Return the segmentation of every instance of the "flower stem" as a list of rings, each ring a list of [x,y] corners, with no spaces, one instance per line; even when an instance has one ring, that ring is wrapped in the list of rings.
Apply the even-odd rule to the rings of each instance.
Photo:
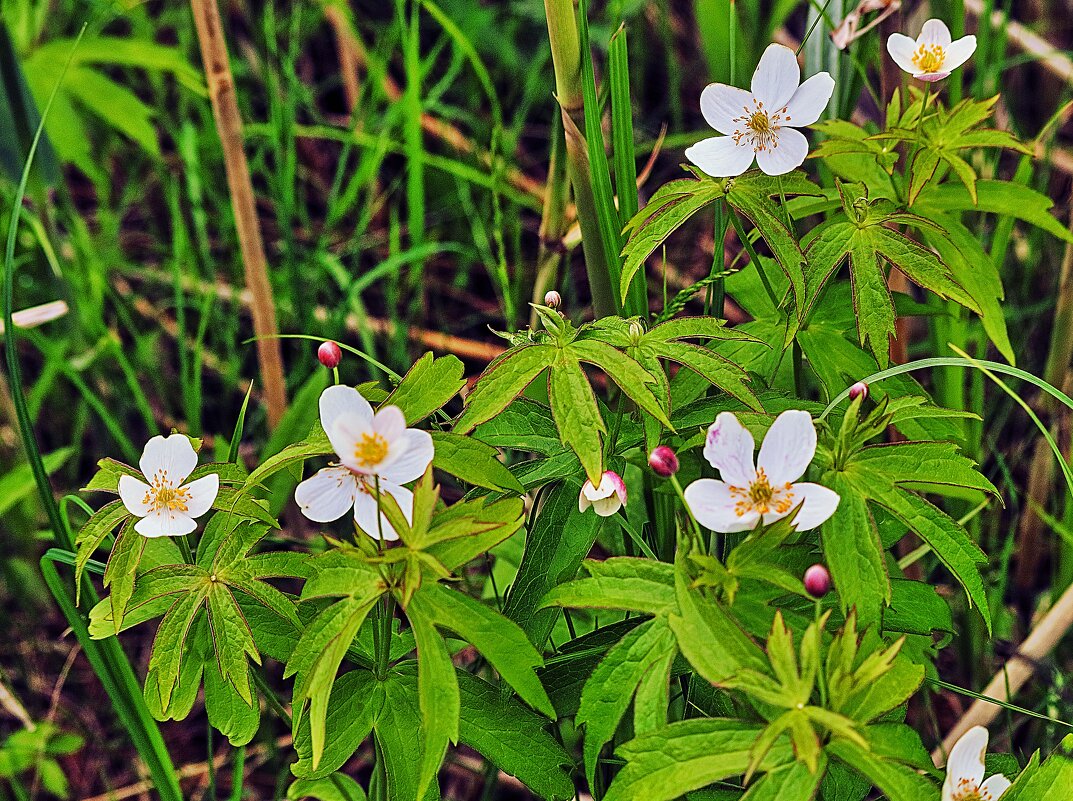
[[[191,547],[187,535],[183,535],[176,538],[179,549],[186,564],[194,565],[195,562]]]

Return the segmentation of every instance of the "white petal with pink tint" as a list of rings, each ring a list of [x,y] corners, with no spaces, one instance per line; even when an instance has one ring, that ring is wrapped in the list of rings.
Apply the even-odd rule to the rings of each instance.
[[[700,107],[705,120],[714,130],[726,135],[732,135],[737,128],[736,119],[748,111],[752,105],[752,94],[746,90],[723,84],[710,84],[701,92]]]
[[[768,479],[772,485],[780,485],[794,482],[802,476],[815,455],[817,440],[815,427],[810,414],[806,411],[788,410],[779,415],[766,433],[757,458],[757,468],[764,470]]]
[[[722,412],[708,429],[703,454],[709,463],[719,471],[724,481],[741,486],[748,486],[756,477],[753,456],[755,445],[752,435],[738,420],[734,413]]]
[[[295,492],[295,499],[302,512],[307,518],[316,522],[329,522],[339,519],[353,508],[357,491],[357,480],[352,472],[344,467],[329,467],[321,470],[298,485]]]

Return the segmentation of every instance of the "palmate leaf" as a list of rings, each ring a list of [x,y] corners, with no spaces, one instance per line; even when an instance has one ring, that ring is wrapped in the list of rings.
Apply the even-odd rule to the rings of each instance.
[[[612,609],[665,616],[677,611],[673,566],[648,559],[632,557],[614,557],[602,561],[588,560],[583,565],[589,576],[570,581],[553,588],[544,598],[544,604],[571,608]]]
[[[403,411],[408,426],[414,425],[442,408],[465,386],[464,365],[457,357],[449,354],[435,359],[432,353],[428,352],[415,363],[388,397],[382,402],[386,405],[396,405]]]
[[[464,436],[450,432],[431,431],[434,447],[433,466],[459,478],[467,483],[495,491],[523,493],[524,489],[517,479],[500,460],[496,449],[474,437]]]
[[[849,260],[854,305],[860,342],[872,352],[882,368],[889,362],[889,339],[895,332],[895,312],[893,299],[887,286],[885,266],[889,264],[906,274],[911,280],[944,298],[950,298],[980,314],[980,306],[955,279],[946,265],[934,253],[890,227],[894,224],[907,224],[920,228],[935,228],[934,224],[923,218],[896,212],[891,202],[882,199],[870,200],[865,185],[839,182],[838,186],[843,205],[844,217],[837,218],[820,229],[807,246],[808,268],[805,313],[811,310],[819,298],[825,285],[845,260]]]
[[[423,797],[435,778],[449,745],[458,741],[460,694],[453,664],[445,642],[436,630],[434,620],[425,614],[433,612],[422,603],[413,601],[421,594],[413,597],[405,610],[414,634],[417,648],[418,668],[417,692],[421,717],[422,748],[417,787],[417,798]]]

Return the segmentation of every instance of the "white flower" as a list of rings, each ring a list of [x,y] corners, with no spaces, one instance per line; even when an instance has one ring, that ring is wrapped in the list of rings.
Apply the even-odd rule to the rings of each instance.
[[[737,176],[746,171],[755,159],[761,170],[769,175],[782,175],[800,166],[808,154],[808,144],[804,135],[796,129],[816,122],[830,101],[835,83],[828,73],[822,71],[800,84],[800,69],[794,52],[783,45],[770,44],[764,53],[753,75],[750,91],[722,84],[709,84],[702,93],[700,103],[705,120],[723,136],[705,139],[685,150],[686,157],[708,175],[715,177]]]
[[[928,82],[934,82],[949,76],[952,71],[965,63],[973,54],[977,45],[975,36],[968,35],[952,43],[950,29],[939,19],[929,19],[922,27],[919,38],[915,39],[899,33],[892,34],[887,41],[888,52],[899,67],[917,79]]]
[[[997,801],[1011,785],[1010,780],[1000,774],[996,774],[984,781],[985,767],[984,759],[988,742],[988,732],[983,726],[975,726],[960,737],[951,750],[947,765],[947,772],[942,791],[942,801]]]
[[[336,520],[352,509],[355,521],[361,529],[376,539],[397,540],[398,535],[385,516],[380,513],[375,489],[393,497],[408,520],[412,519],[413,495],[403,484],[422,476],[433,459],[434,447],[431,436],[427,432],[407,428],[403,414],[397,406],[387,406],[374,413],[370,403],[354,388],[337,385],[327,388],[320,397],[320,420],[340,463],[323,469],[296,487],[295,499],[304,514],[311,520],[325,522]]]
[[[768,524],[785,516],[798,505],[803,505],[794,521],[797,530],[812,529],[827,520],[837,508],[840,498],[834,491],[815,483],[795,483],[812,461],[816,448],[816,431],[811,417],[806,411],[786,411],[779,415],[767,433],[754,466],[753,458],[754,438],[732,413],[722,412],[708,430],[703,456],[720,472],[722,480],[700,479],[691,483],[685,490],[685,498],[690,510],[699,522],[713,531],[728,533],[754,529],[761,518]]]
[[[579,511],[584,512],[591,507],[600,517],[607,517],[615,514],[627,501],[627,492],[625,484],[619,475],[612,471],[604,471],[599,486],[595,487],[590,481],[586,480],[579,495]]]
[[[197,456],[188,438],[180,433],[167,436],[155,436],[146,443],[139,464],[142,473],[149,480],[148,484],[129,475],[121,475],[117,488],[125,508],[135,516],[141,518],[135,525],[135,531],[146,537],[179,536],[192,532],[196,527],[195,519],[205,514],[211,507],[219,492],[219,475],[211,474],[184,485],[184,481],[197,466]]]

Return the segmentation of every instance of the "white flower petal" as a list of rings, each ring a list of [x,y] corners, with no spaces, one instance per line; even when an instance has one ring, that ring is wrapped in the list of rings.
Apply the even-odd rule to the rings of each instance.
[[[434,444],[429,432],[416,429],[407,429],[391,443],[392,448],[398,447],[398,456],[389,455],[390,462],[385,463],[379,472],[381,478],[397,484],[403,484],[416,479],[423,475],[434,457]]]
[[[819,484],[805,482],[792,485],[792,501],[793,507],[803,503],[802,507],[794,521],[795,529],[799,531],[809,530],[817,527],[827,520],[835,513],[840,501],[840,496],[832,490]],[[767,515],[765,521],[770,522]]]
[[[609,497],[592,502],[592,508],[598,516],[605,517],[611,516],[618,512],[622,507],[622,502],[618,495],[614,494]]]
[[[1011,780],[1000,774],[995,774],[987,779],[982,785],[981,790],[991,795],[984,795],[992,801],[998,801],[1001,797],[1011,785]]]
[[[767,47],[753,75],[751,85],[752,93],[770,114],[786,105],[800,84],[800,69],[794,52],[789,48],[774,42]]]
[[[887,41],[887,49],[890,56],[901,69],[911,74],[916,74],[917,68],[913,61],[913,56],[917,48],[917,44],[915,40],[898,32],[890,35]]]
[[[400,436],[406,428],[405,416],[400,408],[391,404],[377,411],[374,417],[372,426],[374,431],[386,439],[389,443]]]
[[[724,482],[713,479],[698,479],[687,486],[684,491],[685,500],[693,515],[701,525],[716,532],[729,533],[754,529],[759,519],[759,515],[751,510],[742,515],[737,515],[736,508],[737,499],[731,494],[729,485]]]
[[[339,418],[346,416],[355,416],[360,419],[371,421],[373,417],[373,411],[371,405],[357,390],[352,387],[341,385],[335,385],[325,389],[322,393],[319,400],[320,421],[326,433],[332,429]]]
[[[205,514],[212,506],[216,499],[219,489],[219,474],[209,474],[192,482],[185,486],[190,498],[186,501],[187,509],[186,514],[193,518],[197,518]]]
[[[166,474],[166,478],[173,487],[178,487],[194,469],[197,464],[197,456],[189,439],[185,435],[176,433],[167,437],[155,436],[146,443],[139,465],[142,472],[151,483],[155,475],[160,471]]]
[[[749,141],[743,138],[738,145],[731,136],[721,136],[704,139],[685,150],[686,158],[708,175],[714,177],[732,177],[740,175],[750,167],[754,159],[754,151]]]
[[[118,487],[119,494],[125,508],[132,514],[138,517],[145,517],[151,508],[150,504],[145,503],[145,499],[151,491],[149,485],[129,475],[121,475],[119,480]]]
[[[834,79],[826,72],[820,72],[806,80],[797,90],[787,105],[782,119],[788,127],[799,128],[813,124],[818,120],[829,103],[835,87]]]
[[[756,153],[757,164],[765,174],[774,176],[783,175],[799,167],[808,155],[808,142],[804,135],[795,129],[785,127],[778,131],[776,144]]]
[[[358,414],[346,414],[335,418],[334,423],[331,428],[325,430],[330,442],[340,462],[347,467],[359,472],[368,474],[375,471],[363,462],[359,462],[356,455],[359,448],[367,438],[373,434],[371,417],[366,418]]]
[[[372,493],[374,485],[369,482],[367,491],[360,488],[356,494],[354,509],[354,519],[358,526],[373,539],[382,539],[386,541],[395,541],[399,539],[398,534],[385,516],[378,513],[378,504]],[[412,521],[413,495],[410,490],[380,479],[380,491],[393,497],[399,505],[407,521]]]
[[[795,481],[802,476],[815,455],[817,439],[815,427],[811,416],[807,411],[789,410],[780,414],[769,429],[762,443],[756,463],[758,470],[763,469],[772,487],[778,487]]]
[[[723,84],[709,84],[702,92],[700,99],[700,108],[707,123],[718,132],[727,135],[733,135],[739,127],[734,120],[754,110],[752,94],[746,90]]]
[[[923,24],[920,34],[917,38],[917,44],[926,46],[939,45],[945,49],[951,45],[951,34],[948,27],[942,20],[936,19],[929,19]]]
[[[338,519],[351,510],[355,503],[355,496],[358,490],[356,477],[346,467],[329,467],[319,471],[313,476],[300,483],[295,491],[295,500],[302,512],[307,518],[316,522],[330,522]]]
[[[751,433],[743,427],[734,414],[729,412],[722,412],[708,429],[703,454],[709,463],[718,470],[723,481],[743,488],[749,486],[756,477],[753,456],[755,444]]]
[[[952,796],[962,780],[967,780],[978,786],[983,782],[985,768],[984,761],[988,740],[988,731],[983,726],[974,726],[957,741],[951,750],[947,764],[947,773],[943,788],[944,798],[948,793]]]
[[[180,536],[195,531],[196,523],[189,515],[163,507],[150,513],[135,524],[135,531],[148,538]]]
[[[954,70],[965,64],[975,51],[977,46],[976,36],[970,35],[962,38],[952,43],[945,51],[945,59],[943,65],[943,69],[949,72]]]
[[[579,512],[583,513],[589,509],[592,505],[592,501],[588,497],[586,490],[587,487],[591,487],[591,482],[586,481],[579,495],[578,507]]]

